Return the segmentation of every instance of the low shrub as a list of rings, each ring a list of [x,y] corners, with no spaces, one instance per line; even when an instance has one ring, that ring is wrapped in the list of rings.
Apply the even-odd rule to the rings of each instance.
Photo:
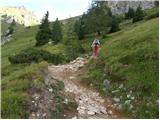
[[[159,16],[159,12],[157,10],[157,12],[150,14],[145,17],[145,20],[147,20],[155,18]]]
[[[13,64],[19,64],[26,63],[39,62],[44,60],[51,63],[58,64],[63,62],[64,61],[64,57],[63,55],[53,54],[52,54],[48,52],[43,50],[39,50],[34,48],[28,48],[15,55],[10,56],[8,57],[9,61]]]
[[[159,16],[159,8],[158,7],[154,7],[156,8],[149,9],[145,11],[145,15],[144,19],[147,20],[155,18]]]

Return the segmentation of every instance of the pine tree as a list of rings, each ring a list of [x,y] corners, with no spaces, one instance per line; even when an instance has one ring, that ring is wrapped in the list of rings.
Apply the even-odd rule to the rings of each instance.
[[[110,33],[112,33],[120,30],[118,21],[115,16],[113,18],[112,16],[112,21],[111,26]]]
[[[85,31],[84,26],[81,20],[77,20],[75,23],[74,27],[74,31],[75,31],[77,35],[79,40],[82,40],[84,37],[85,36],[84,31]]]
[[[159,1],[155,1],[155,3],[154,1],[155,7],[159,7]]]
[[[79,54],[83,53],[84,51],[84,50],[79,42],[77,34],[74,32],[74,25],[69,21],[65,36],[65,46],[66,44],[65,50],[65,54],[67,57],[67,58],[69,61],[74,59],[79,56]]]
[[[133,18],[133,23],[138,21],[143,20],[144,14],[144,13],[141,7],[139,6],[137,9]]]
[[[62,40],[62,33],[61,24],[58,19],[58,17],[54,23],[53,22],[52,34],[51,38],[54,43],[56,44]]]
[[[130,7],[128,11],[125,15],[126,20],[127,19],[129,19],[133,18],[135,13],[133,8]]]
[[[112,12],[110,8],[109,7],[107,8],[108,14],[111,18],[112,16]]]
[[[44,19],[43,17],[42,22],[40,26],[39,25],[39,30],[36,36],[36,41],[37,39],[36,46],[40,46],[45,44],[49,42],[49,40],[51,37],[51,33],[48,17],[49,17],[49,13],[47,10],[47,14],[46,12]]]
[[[102,31],[107,31],[107,29],[110,25],[111,24],[112,16],[111,10],[107,7],[105,1],[94,1],[92,4],[91,8],[89,9],[88,10],[86,17],[86,24],[85,22],[86,28],[88,30],[85,30],[89,33],[97,32],[97,31],[101,32]]]

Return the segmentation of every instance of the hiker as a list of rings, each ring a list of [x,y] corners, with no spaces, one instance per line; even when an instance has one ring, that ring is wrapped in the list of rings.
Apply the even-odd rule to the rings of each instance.
[[[92,57],[95,58],[96,58],[99,52],[100,47],[99,36],[100,35],[96,35],[96,36],[91,46],[92,48]]]

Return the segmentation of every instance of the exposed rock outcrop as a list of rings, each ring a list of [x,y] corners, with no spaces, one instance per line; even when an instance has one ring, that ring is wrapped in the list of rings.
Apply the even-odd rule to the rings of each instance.
[[[13,19],[19,24],[21,24],[25,26],[30,26],[35,25],[40,23],[40,22],[37,18],[35,14],[31,11],[27,10],[24,6],[20,7],[1,7],[0,10],[0,15],[2,20],[5,19],[4,21],[8,22],[6,23],[10,23],[14,20]]]
[[[115,0],[113,1],[109,1],[108,0],[107,5],[111,10],[113,14],[120,14],[128,12],[129,8],[130,7],[134,9],[135,9],[139,6],[141,6],[143,10],[146,9],[150,9],[154,7],[155,5],[155,1],[121,1]]]

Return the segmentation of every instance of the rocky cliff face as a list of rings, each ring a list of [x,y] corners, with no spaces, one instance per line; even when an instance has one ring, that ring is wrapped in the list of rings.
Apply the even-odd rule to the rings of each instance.
[[[22,6],[23,7],[1,7],[0,10],[0,15],[3,21],[3,19],[5,19],[4,21],[8,22],[6,23],[10,23],[14,20],[13,19],[19,24],[21,24],[25,26],[30,26],[35,25],[40,23],[40,22],[37,18],[35,14],[31,11],[28,10]]]
[[[128,12],[129,7],[133,8],[134,9],[135,9],[139,6],[141,6],[143,10],[145,9],[149,9],[154,7],[155,6],[155,2],[153,1],[121,1],[115,0],[113,1],[108,1],[107,4],[108,7],[111,8],[112,13],[115,14],[120,14]]]

